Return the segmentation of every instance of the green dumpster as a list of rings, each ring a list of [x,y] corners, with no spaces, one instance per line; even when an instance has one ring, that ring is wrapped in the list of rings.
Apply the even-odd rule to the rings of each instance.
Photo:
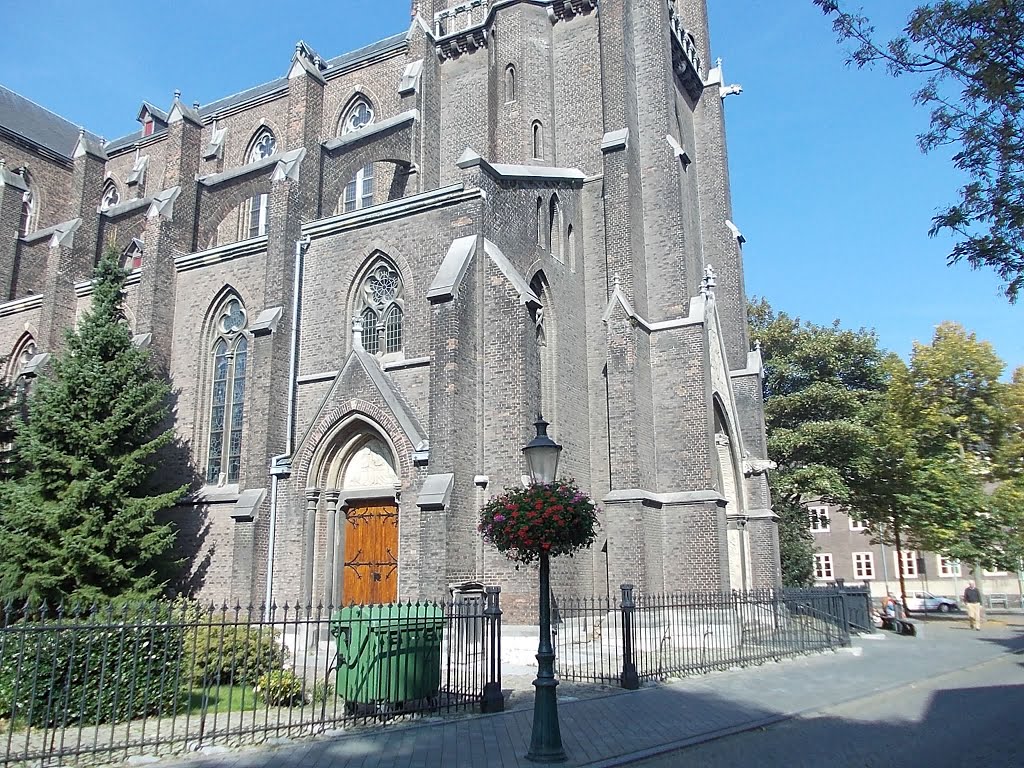
[[[331,619],[331,633],[337,640],[337,692],[350,708],[361,705],[404,707],[408,702],[437,696],[440,686],[440,666],[443,617],[440,606],[426,604],[354,605],[338,610]]]

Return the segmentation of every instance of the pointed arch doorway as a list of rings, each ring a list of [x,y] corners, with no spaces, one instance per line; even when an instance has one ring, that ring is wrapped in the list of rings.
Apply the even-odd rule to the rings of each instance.
[[[326,459],[324,477],[326,508],[321,566],[324,600],[331,605],[389,603],[397,601],[399,580],[399,511],[396,494],[400,484],[393,452],[388,443],[377,434],[361,430],[338,442]]]

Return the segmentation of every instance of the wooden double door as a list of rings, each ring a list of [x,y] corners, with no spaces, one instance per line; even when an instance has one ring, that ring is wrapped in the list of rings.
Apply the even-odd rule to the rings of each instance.
[[[349,506],[344,517],[344,556],[342,568],[342,604],[354,603],[358,604],[391,603],[397,601],[398,573],[398,504],[373,502],[363,505]]]

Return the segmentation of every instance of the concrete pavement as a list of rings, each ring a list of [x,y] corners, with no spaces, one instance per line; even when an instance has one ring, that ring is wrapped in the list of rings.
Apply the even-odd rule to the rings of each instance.
[[[1024,649],[1024,622],[1018,617],[1002,617],[988,623],[983,633],[969,632],[964,621],[923,621],[917,638],[899,637],[885,632],[855,640],[852,649],[676,681],[632,692],[559,703],[561,728],[569,766],[619,767],[687,746],[778,723],[803,713],[826,709],[972,667]],[[316,768],[474,768],[485,766],[508,768],[533,765],[524,759],[529,739],[532,711],[519,711],[368,731],[329,739],[296,741],[190,760],[184,764],[205,768],[230,768],[312,766]]]

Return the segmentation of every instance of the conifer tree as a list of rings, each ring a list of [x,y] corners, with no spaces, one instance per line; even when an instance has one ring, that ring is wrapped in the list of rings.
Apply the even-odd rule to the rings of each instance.
[[[175,536],[172,526],[158,522],[157,514],[182,498],[184,487],[158,493],[150,482],[156,454],[174,439],[165,424],[169,411],[169,385],[155,373],[147,351],[134,345],[122,311],[126,274],[115,251],[107,251],[96,269],[91,307],[67,336],[65,352],[54,360],[51,371],[37,382],[30,397],[27,423],[20,429],[16,444],[24,475],[3,485],[0,501],[0,593],[55,601],[67,598],[98,600],[116,597],[148,598],[158,594],[177,565],[170,558]]]

